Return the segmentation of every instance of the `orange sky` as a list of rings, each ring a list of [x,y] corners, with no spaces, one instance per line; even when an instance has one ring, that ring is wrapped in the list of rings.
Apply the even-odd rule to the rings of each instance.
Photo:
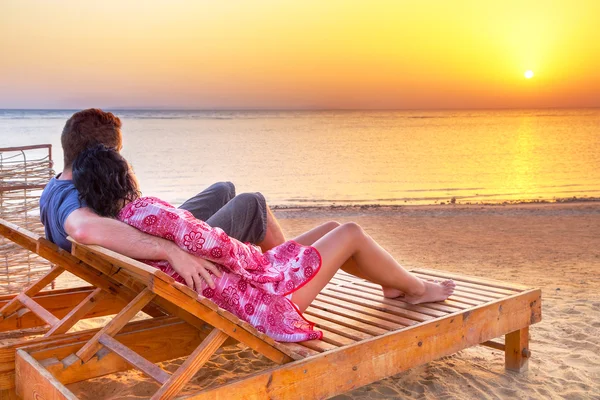
[[[359,108],[409,108],[600,107],[600,0],[517,1],[436,1],[432,0],[362,1],[200,1],[59,1],[3,0],[0,4],[0,108],[164,107],[175,108]],[[536,76],[528,81],[522,74],[530,68]]]

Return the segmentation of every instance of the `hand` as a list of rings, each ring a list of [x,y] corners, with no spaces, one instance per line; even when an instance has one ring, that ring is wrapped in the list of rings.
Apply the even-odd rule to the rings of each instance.
[[[186,252],[175,245],[173,249],[170,248],[168,260],[172,267],[185,281],[188,286],[198,291],[202,288],[201,284],[202,280],[206,281],[210,288],[214,289],[215,285],[213,280],[208,271],[210,271],[220,278],[222,275],[221,271],[211,262]]]

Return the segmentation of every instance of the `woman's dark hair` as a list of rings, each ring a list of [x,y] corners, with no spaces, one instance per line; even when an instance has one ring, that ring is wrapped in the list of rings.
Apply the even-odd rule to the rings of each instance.
[[[128,162],[115,150],[100,144],[85,150],[80,153],[73,162],[72,170],[74,187],[78,190],[80,199],[101,216],[110,217],[116,217],[123,206],[127,203],[137,199],[140,195],[135,178],[131,172]]]

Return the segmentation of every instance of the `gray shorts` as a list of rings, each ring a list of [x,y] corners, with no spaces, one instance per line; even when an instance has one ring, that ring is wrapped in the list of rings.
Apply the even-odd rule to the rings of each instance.
[[[263,241],[266,233],[267,221],[267,208],[264,196],[260,193],[245,193],[235,196],[235,186],[230,182],[217,182],[183,203],[180,208],[190,211],[196,218],[205,221],[211,226],[223,229],[228,235],[241,241],[257,244]]]

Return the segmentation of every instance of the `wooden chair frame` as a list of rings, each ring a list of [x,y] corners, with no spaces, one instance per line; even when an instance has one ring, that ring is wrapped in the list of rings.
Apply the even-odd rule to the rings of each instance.
[[[208,300],[198,297],[194,291],[176,282],[161,271],[103,248],[73,243],[73,255],[109,277],[114,273],[127,273],[130,279],[121,282],[138,294],[109,323],[90,338],[68,348],[42,346],[24,347],[16,351],[17,393],[24,398],[76,398],[64,385],[122,370],[132,365],[162,385],[152,398],[170,399],[174,397],[221,345],[239,341],[280,365],[217,387],[204,390],[189,398],[327,398],[477,344],[482,344],[505,351],[506,369],[524,371],[530,356],[528,345],[528,326],[541,320],[541,291],[507,283],[427,270],[415,270],[418,275],[428,279],[452,278],[458,282],[457,293],[444,302],[415,306],[393,299],[383,299],[376,285],[340,272],[306,312],[325,334],[324,339],[299,343],[278,343]],[[127,343],[120,333],[132,316],[152,301],[171,314],[182,318],[201,331],[202,340],[175,373],[169,374],[153,363],[171,354],[164,350],[159,358],[154,353]],[[331,379],[331,365],[336,365],[336,374],[344,375],[344,379]],[[505,344],[490,340],[506,334]]]
[[[15,357],[17,349],[26,345],[54,343],[58,345],[68,342],[78,341],[91,331],[64,334],[81,319],[117,314],[143,289],[134,285],[131,289],[120,282],[133,280],[126,272],[111,271],[111,278],[105,275],[36,234],[21,228],[16,225],[0,219],[0,234],[12,241],[52,262],[55,266],[37,281],[16,295],[0,296],[0,339],[17,339],[27,336],[43,334],[42,338],[16,340],[0,346],[0,399],[15,399]],[[141,321],[125,328],[134,337],[140,332],[160,327],[160,321],[168,321],[166,312],[154,304],[148,304],[142,310],[153,317],[153,320]],[[41,291],[61,274],[66,271],[70,272],[93,285],[85,287],[60,290]],[[185,328],[178,325],[178,329],[189,329],[188,323]]]

